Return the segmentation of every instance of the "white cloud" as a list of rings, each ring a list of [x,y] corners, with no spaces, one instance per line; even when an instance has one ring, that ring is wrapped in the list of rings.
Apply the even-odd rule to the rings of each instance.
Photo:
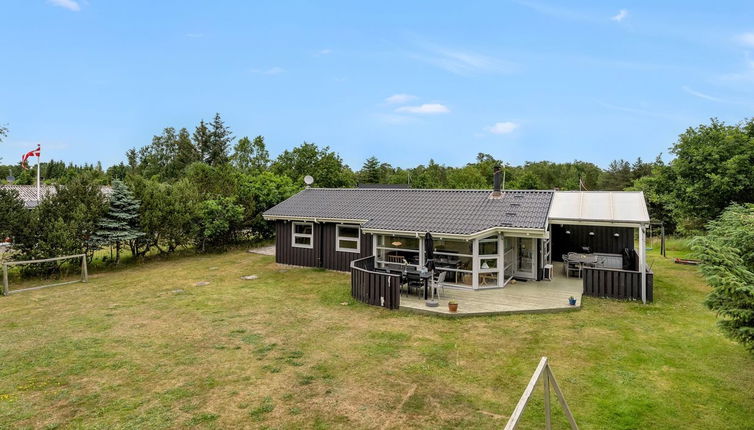
[[[285,72],[284,68],[279,67],[275,66],[265,69],[252,69],[251,72],[254,73],[268,75],[277,75]]]
[[[395,111],[399,113],[426,114],[438,114],[449,113],[450,109],[446,106],[441,104],[432,103],[415,106],[405,106],[397,108]]]
[[[452,73],[465,76],[473,75],[483,73],[510,73],[518,69],[515,64],[486,55],[470,51],[445,48],[432,45],[425,46],[428,53],[411,55],[412,58],[428,63]]]
[[[185,37],[190,38],[200,38],[204,37],[204,34],[202,33],[189,33],[185,34]]]
[[[332,50],[330,49],[321,49],[315,54],[319,56],[324,55],[328,55],[332,53]]]
[[[395,94],[386,98],[385,102],[389,104],[402,104],[412,100],[416,99],[416,96],[408,94],[401,93],[399,94]]]
[[[405,115],[389,114],[384,114],[381,113],[373,115],[378,121],[386,124],[397,125],[407,124],[415,122],[419,120],[417,118]]]
[[[744,33],[737,36],[736,39],[740,44],[751,47],[754,47],[754,32],[750,32],[748,33]]]
[[[73,11],[78,11],[80,10],[80,6],[78,2],[74,0],[48,0],[48,3],[60,7]]]
[[[504,122],[498,122],[491,126],[484,129],[490,133],[500,135],[504,134],[508,134],[512,132],[518,128],[519,124],[509,121]]]
[[[629,16],[629,11],[625,9],[621,9],[618,13],[610,18],[611,20],[619,22],[623,21],[623,20]]]
[[[725,102],[725,100],[712,96],[696,91],[686,86],[683,86],[682,89],[683,91],[696,97],[712,101],[719,102]]]

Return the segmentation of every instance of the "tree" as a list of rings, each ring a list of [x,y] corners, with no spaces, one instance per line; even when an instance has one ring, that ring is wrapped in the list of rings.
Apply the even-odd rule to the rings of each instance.
[[[725,208],[733,202],[742,203],[754,202],[754,121],[754,117],[736,125],[727,125],[716,119],[712,119],[710,124],[687,129],[679,138],[671,150],[676,157],[669,164],[669,168],[660,172],[669,175],[669,180],[674,183],[669,196],[674,217],[681,228],[685,231],[700,230],[706,222],[719,216]]]
[[[708,283],[713,289],[704,303],[722,318],[718,323],[725,335],[742,344],[750,351],[754,353],[754,204],[740,205],[734,204],[724,210],[721,216],[707,225],[708,234],[695,238],[692,242],[692,249],[702,261],[701,270]]]
[[[97,230],[91,239],[95,243],[105,245],[115,245],[116,252],[115,261],[116,266],[120,260],[120,251],[123,244],[136,240],[144,235],[138,228],[138,222],[140,202],[134,198],[133,194],[129,188],[121,181],[114,181],[108,212],[97,222]],[[132,244],[132,252],[134,252],[134,247]]]
[[[541,180],[533,171],[525,170],[522,174],[518,176],[515,180],[510,182],[509,189],[530,190],[534,190],[543,189],[543,185]]]
[[[375,184],[381,183],[382,179],[381,174],[381,165],[379,161],[375,156],[370,156],[372,157],[367,158],[358,174],[359,181],[362,183],[366,183]]]
[[[129,178],[129,185],[133,189],[135,198],[141,202],[139,210],[139,226],[144,235],[139,241],[141,245],[139,253],[144,254],[154,245],[161,253],[170,253],[176,250],[179,246],[188,245],[196,236],[196,222],[198,215],[199,194],[194,185],[184,178],[173,184],[168,184],[135,176]]]
[[[186,167],[195,162],[202,161],[202,156],[199,150],[195,145],[191,138],[190,134],[186,128],[181,128],[178,134],[177,141],[177,153],[175,157],[176,171],[182,174]]]
[[[198,241],[201,245],[201,250],[204,251],[208,245],[215,247],[222,246],[234,240],[236,233],[240,227],[243,219],[244,210],[242,206],[235,204],[235,199],[227,197],[203,201],[200,206],[199,231],[199,239]]]
[[[199,152],[200,157],[200,161],[206,162],[208,155],[210,151],[211,144],[211,133],[209,129],[203,119],[202,119],[195,129],[192,135],[192,138],[194,146]]]
[[[84,171],[66,184],[56,186],[56,193],[44,197],[37,207],[31,210],[28,215],[28,224],[14,237],[21,259],[40,259],[75,254],[87,253],[90,257],[96,247],[90,239],[96,229],[97,221],[107,208],[107,200],[101,193],[96,174],[91,171]]]
[[[631,185],[634,179],[631,164],[622,159],[620,160],[613,160],[609,165],[607,170],[603,174],[601,180],[601,189],[606,190],[622,190]]]
[[[4,241],[7,237],[12,239],[18,235],[22,235],[22,231],[29,224],[29,212],[25,207],[24,203],[20,198],[16,190],[4,189],[0,189],[0,241]]]
[[[234,153],[231,158],[234,166],[244,172],[249,173],[257,174],[267,169],[270,162],[269,154],[265,145],[263,136],[256,136],[253,141],[246,137],[241,138],[234,147]]]
[[[263,172],[258,175],[250,177],[244,184],[244,188],[248,188],[255,204],[254,209],[254,213],[250,221],[250,226],[253,232],[264,238],[271,238],[274,234],[274,225],[263,219],[262,214],[263,212],[281,202],[297,192],[301,188],[295,186],[289,177],[275,174],[271,172]]]
[[[231,143],[234,139],[229,128],[226,127],[218,112],[216,113],[209,131],[209,139],[205,142],[207,143],[203,149],[204,161],[211,166],[216,166],[228,163],[229,159],[228,153]]]
[[[422,188],[426,189],[435,188],[447,188],[446,172],[447,168],[443,165],[438,164],[431,158],[427,166],[420,165],[413,169],[411,176],[412,180],[412,186],[416,188]]]
[[[291,150],[286,150],[280,154],[271,167],[274,173],[287,176],[292,179],[294,184],[303,184],[303,176],[310,175],[314,177],[316,186],[334,188],[350,186],[354,186],[355,178],[353,172],[343,163],[341,158],[327,146],[320,148],[315,144],[306,142]]]
[[[461,168],[456,168],[448,169],[447,175],[448,187],[452,189],[483,189],[487,187],[487,182],[477,167],[472,164],[470,164]]]
[[[8,129],[6,126],[0,125],[0,144],[6,138],[8,133]],[[0,158],[1,161],[3,159],[1,158]]]

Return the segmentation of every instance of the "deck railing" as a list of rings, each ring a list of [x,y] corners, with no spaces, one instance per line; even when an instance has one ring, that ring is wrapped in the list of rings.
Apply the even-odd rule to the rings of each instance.
[[[642,300],[641,283],[641,272],[633,270],[627,270],[585,267],[582,269],[583,285],[583,294],[589,296],[604,298],[611,298],[633,300]],[[648,270],[646,274],[646,298],[647,302],[653,302],[653,273]]]
[[[398,309],[400,306],[400,282],[401,280],[399,275],[376,271],[374,264],[374,256],[364,257],[351,262],[351,296],[364,303],[376,306],[385,307],[389,309]]]

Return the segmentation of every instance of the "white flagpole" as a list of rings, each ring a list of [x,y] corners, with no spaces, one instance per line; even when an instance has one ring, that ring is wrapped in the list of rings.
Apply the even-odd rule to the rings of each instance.
[[[38,156],[37,171],[37,204],[39,204],[40,200],[40,173],[41,147],[37,147],[39,148],[37,158]]]

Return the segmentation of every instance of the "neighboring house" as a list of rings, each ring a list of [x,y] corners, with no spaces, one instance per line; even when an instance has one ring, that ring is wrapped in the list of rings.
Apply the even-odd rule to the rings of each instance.
[[[29,209],[36,207],[39,203],[37,199],[37,189],[36,185],[0,185],[0,189],[16,190],[20,198],[24,203],[25,207]],[[40,185],[40,197],[43,198],[56,194],[56,189],[54,185]],[[111,186],[103,186],[99,189],[103,195],[108,196],[111,194],[112,190]]]
[[[632,278],[641,284],[641,299],[646,299],[646,268],[644,250],[645,230],[650,221],[643,194],[639,192],[577,192],[509,190],[502,191],[498,188],[493,190],[379,189],[329,189],[307,188],[264,213],[264,218],[276,223],[276,257],[277,263],[349,271],[353,260],[374,256],[373,268],[394,269],[406,264],[411,268],[421,268],[425,263],[424,236],[428,231],[434,238],[436,268],[446,272],[445,284],[450,287],[473,289],[505,287],[512,279],[537,280],[552,276],[552,263],[571,251],[600,253],[604,270],[628,271],[642,275]],[[636,236],[641,244],[638,254],[633,250]],[[499,172],[494,183],[499,185]]]

